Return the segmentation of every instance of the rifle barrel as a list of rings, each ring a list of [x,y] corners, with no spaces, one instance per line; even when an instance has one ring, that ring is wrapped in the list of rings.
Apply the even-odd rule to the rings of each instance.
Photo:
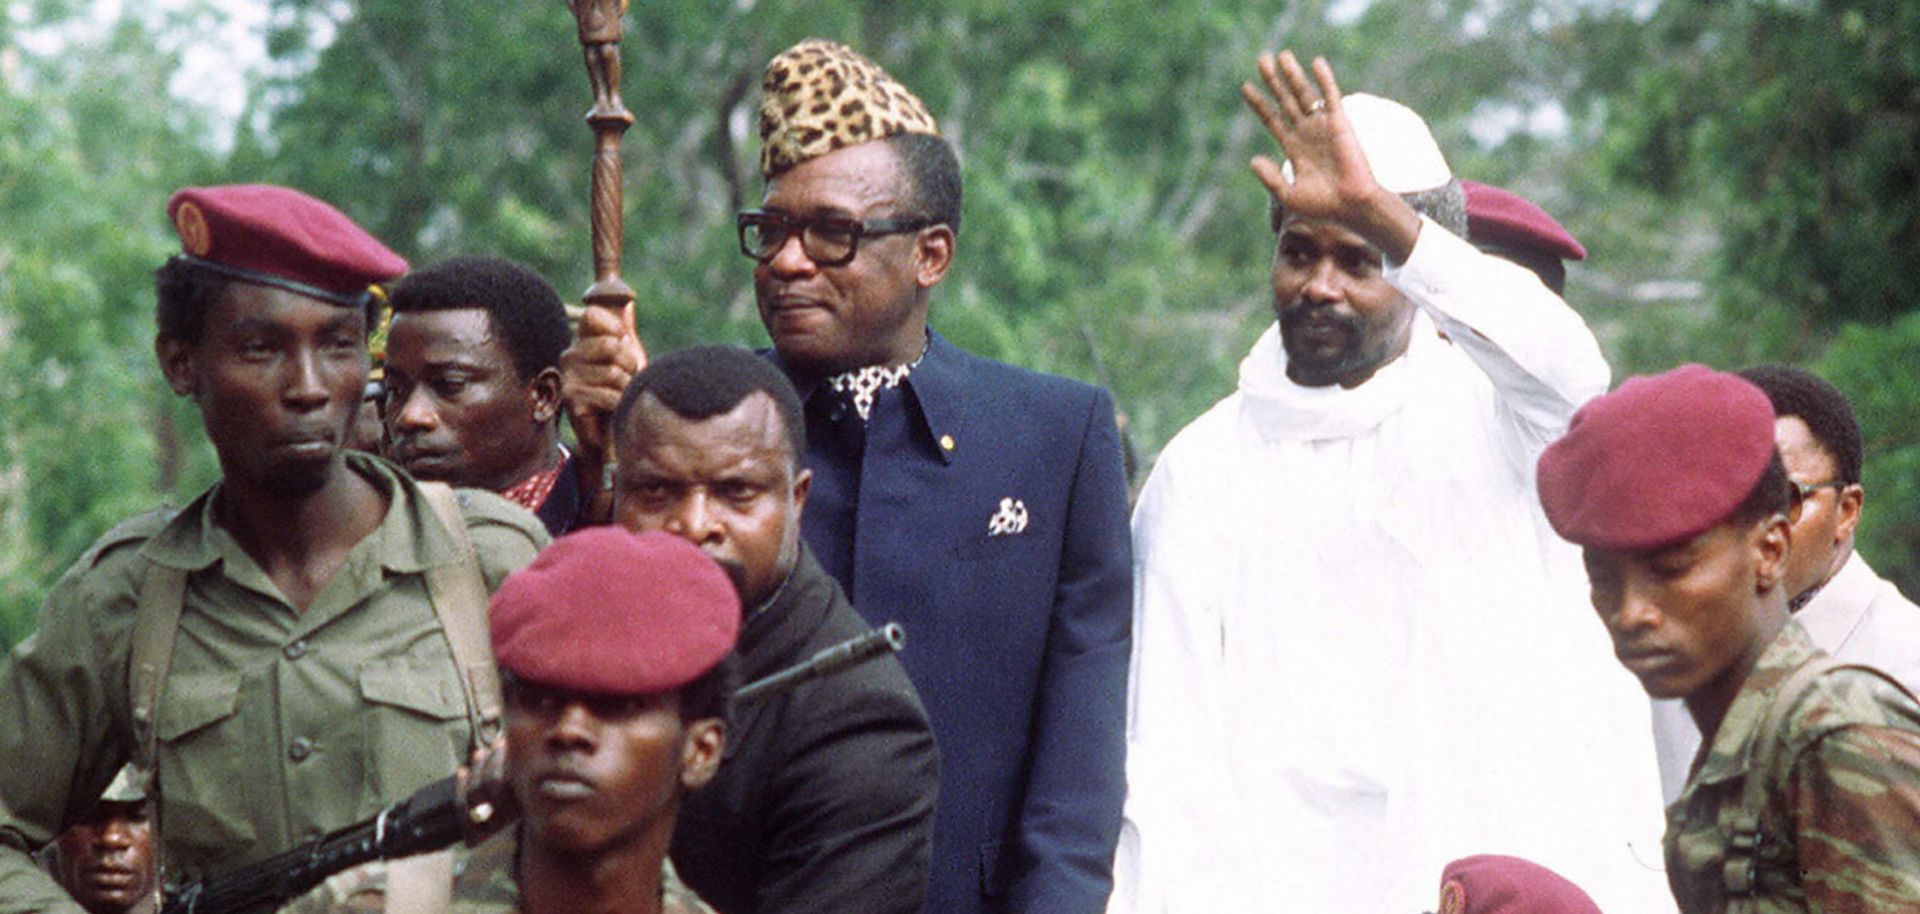
[[[393,859],[439,850],[463,839],[467,813],[452,777],[426,785],[407,798],[385,808],[374,818],[350,825],[251,865],[168,890],[160,914],[264,914],[298,898],[333,874],[369,861]],[[762,699],[805,682],[828,676],[880,655],[900,650],[906,641],[903,627],[891,622],[819,651],[809,659],[741,687],[734,695],[736,702]]]
[[[750,683],[736,690],[733,698],[737,702],[752,701],[814,679],[830,675],[885,653],[898,652],[905,644],[905,631],[898,623],[889,622],[853,638],[821,650],[808,660]]]

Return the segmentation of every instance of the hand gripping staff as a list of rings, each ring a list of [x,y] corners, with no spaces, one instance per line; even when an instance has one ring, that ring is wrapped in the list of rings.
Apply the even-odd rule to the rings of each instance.
[[[624,186],[620,147],[622,136],[635,120],[620,98],[622,19],[628,8],[628,0],[565,0],[575,19],[593,96],[593,105],[584,118],[594,135],[595,149],[590,178],[590,226],[595,280],[581,297],[587,307],[605,307],[617,315],[625,315],[635,299],[634,291],[619,276],[623,247]],[[602,466],[613,467],[612,453],[608,453]]]

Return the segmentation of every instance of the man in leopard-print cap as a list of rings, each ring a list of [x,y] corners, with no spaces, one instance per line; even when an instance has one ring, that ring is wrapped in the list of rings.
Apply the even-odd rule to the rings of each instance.
[[[763,143],[760,160],[763,176],[777,175],[796,165],[846,147],[901,134],[939,135],[938,127],[922,102],[870,61],[845,46],[820,39],[808,39],[771,61],[763,78],[759,128]]]
[[[764,73],[760,126],[765,191],[760,206],[737,216],[742,252],[753,261],[758,309],[774,345],[770,357],[792,378],[804,402],[810,489],[801,526],[807,543],[869,621],[901,620],[913,643],[900,657],[928,712],[942,754],[926,910],[948,914],[1087,912],[1105,908],[1122,801],[1126,668],[1131,642],[1131,565],[1126,490],[1112,400],[1102,389],[989,361],[962,351],[927,326],[931,293],[952,267],[962,214],[959,161],[924,104],[872,62],[836,43],[809,39],[774,58]],[[641,361],[638,344],[614,320],[590,315],[563,364],[577,424],[593,429],[611,383]],[[681,865],[683,876],[701,889],[694,867]]]

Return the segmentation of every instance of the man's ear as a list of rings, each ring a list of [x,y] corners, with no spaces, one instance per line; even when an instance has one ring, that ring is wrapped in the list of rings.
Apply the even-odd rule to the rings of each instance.
[[[702,718],[686,725],[681,770],[681,782],[684,789],[695,790],[705,786],[716,774],[724,752],[726,733],[726,724],[720,718]]]
[[[163,374],[174,393],[181,396],[189,396],[195,391],[196,365],[193,357],[195,347],[186,341],[161,333],[155,340],[155,353]]]
[[[1837,490],[1836,505],[1838,520],[1836,527],[1836,535],[1844,541],[1853,537],[1859,523],[1864,502],[1864,489],[1858,482],[1844,486]]]
[[[561,378],[559,370],[556,366],[548,366],[536,374],[527,384],[526,389],[532,405],[532,418],[535,423],[543,425],[553,421],[558,414],[561,406]]]
[[[794,506],[794,515],[792,522],[797,525],[804,510],[810,490],[810,485],[813,475],[810,469],[803,468],[795,475],[792,490],[792,495]]]
[[[920,288],[929,289],[941,282],[947,274],[953,261],[956,237],[951,227],[941,224],[919,231],[916,244],[916,281]]]
[[[1755,526],[1752,534],[1755,553],[1756,591],[1764,593],[1782,585],[1788,556],[1793,546],[1790,521],[1787,513],[1774,513]]]

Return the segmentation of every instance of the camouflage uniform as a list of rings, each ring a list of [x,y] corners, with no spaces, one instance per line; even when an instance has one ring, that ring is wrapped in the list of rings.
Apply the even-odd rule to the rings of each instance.
[[[1920,912],[1920,706],[1889,681],[1855,670],[1838,670],[1815,680],[1789,710],[1777,733],[1759,733],[1777,692],[1796,669],[1822,655],[1798,623],[1791,621],[1762,655],[1740,690],[1680,798],[1669,808],[1665,848],[1669,882],[1684,914],[1832,911]],[[1737,897],[1729,889],[1728,847],[1748,776],[1767,779],[1753,893]],[[1766,740],[1779,741],[1767,771],[1754,767]]]
[[[461,848],[457,852],[449,914],[512,914],[518,910],[519,896],[512,874],[517,828],[508,830],[470,850]],[[339,874],[282,910],[281,914],[383,914],[385,867],[377,862]],[[718,914],[679,880],[669,859],[662,859],[662,914]]]

